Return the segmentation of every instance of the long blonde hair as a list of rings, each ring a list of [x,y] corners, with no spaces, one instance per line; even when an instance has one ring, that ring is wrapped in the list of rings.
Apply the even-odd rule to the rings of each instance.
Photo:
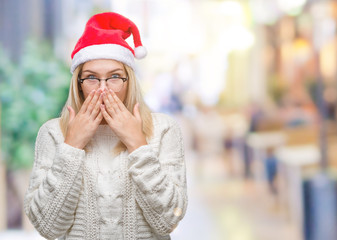
[[[128,84],[127,91],[125,99],[123,103],[132,114],[133,112],[134,105],[138,102],[143,125],[143,132],[147,140],[153,135],[153,125],[152,120],[151,111],[144,101],[141,90],[140,86],[137,80],[133,69],[128,66],[123,64],[125,70],[128,76]],[[62,110],[60,118],[60,127],[65,138],[67,130],[69,119],[69,113],[66,106],[71,106],[74,110],[77,115],[85,99],[84,98],[83,93],[79,91],[78,77],[82,69],[83,63],[77,67],[72,76],[71,81],[68,98]],[[122,141],[119,141],[113,151],[116,155],[127,149],[125,145]]]

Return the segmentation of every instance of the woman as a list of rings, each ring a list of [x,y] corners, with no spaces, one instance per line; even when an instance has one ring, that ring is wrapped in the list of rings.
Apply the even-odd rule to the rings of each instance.
[[[128,19],[116,13],[103,13],[95,15],[88,21],[84,33],[77,43],[72,54],[72,77],[68,99],[60,118],[52,119],[43,124],[38,133],[35,148],[35,159],[29,186],[25,198],[24,209],[31,222],[42,236],[49,239],[170,239],[169,235],[184,216],[187,205],[186,182],[183,141],[180,128],[173,118],[163,114],[151,112],[144,102],[134,72],[134,57],[139,58],[146,56],[146,52],[142,46],[137,27]],[[125,40],[132,33],[136,49],[134,51]]]

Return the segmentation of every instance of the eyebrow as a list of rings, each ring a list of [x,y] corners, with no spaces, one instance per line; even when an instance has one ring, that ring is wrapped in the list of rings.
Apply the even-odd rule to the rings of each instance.
[[[123,73],[123,69],[121,68],[116,68],[118,69],[111,70],[108,72],[106,73],[109,74],[115,72],[122,71]],[[82,74],[88,72],[88,73],[92,73],[96,74],[98,73],[92,70],[89,69],[87,70],[82,71]]]

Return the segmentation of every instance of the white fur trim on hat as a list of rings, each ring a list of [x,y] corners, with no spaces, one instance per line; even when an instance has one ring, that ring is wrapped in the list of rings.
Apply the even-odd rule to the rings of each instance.
[[[100,44],[98,45],[91,45],[87,47],[83,48],[74,55],[72,62],[70,71],[73,73],[77,67],[81,64],[91,60],[100,59],[111,59],[116,60],[125,64],[129,66],[133,69],[135,69],[135,65],[134,56],[132,52],[128,49],[118,44]]]

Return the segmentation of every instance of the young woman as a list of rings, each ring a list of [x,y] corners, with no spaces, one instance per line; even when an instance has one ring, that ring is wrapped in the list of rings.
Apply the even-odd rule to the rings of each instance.
[[[187,201],[183,140],[180,128],[174,119],[164,114],[151,112],[144,102],[134,71],[135,67],[134,58],[142,58],[147,54],[141,43],[138,30],[134,23],[119,14],[109,12],[95,15],[89,19],[84,32],[73,51],[71,71],[73,75],[71,81],[69,96],[60,118],[52,119],[41,126],[37,136],[35,148],[35,159],[29,186],[25,198],[24,206],[25,212],[39,233],[49,239],[141,239],[170,239],[169,235],[186,213]],[[125,40],[132,33],[136,50],[130,47]]]

